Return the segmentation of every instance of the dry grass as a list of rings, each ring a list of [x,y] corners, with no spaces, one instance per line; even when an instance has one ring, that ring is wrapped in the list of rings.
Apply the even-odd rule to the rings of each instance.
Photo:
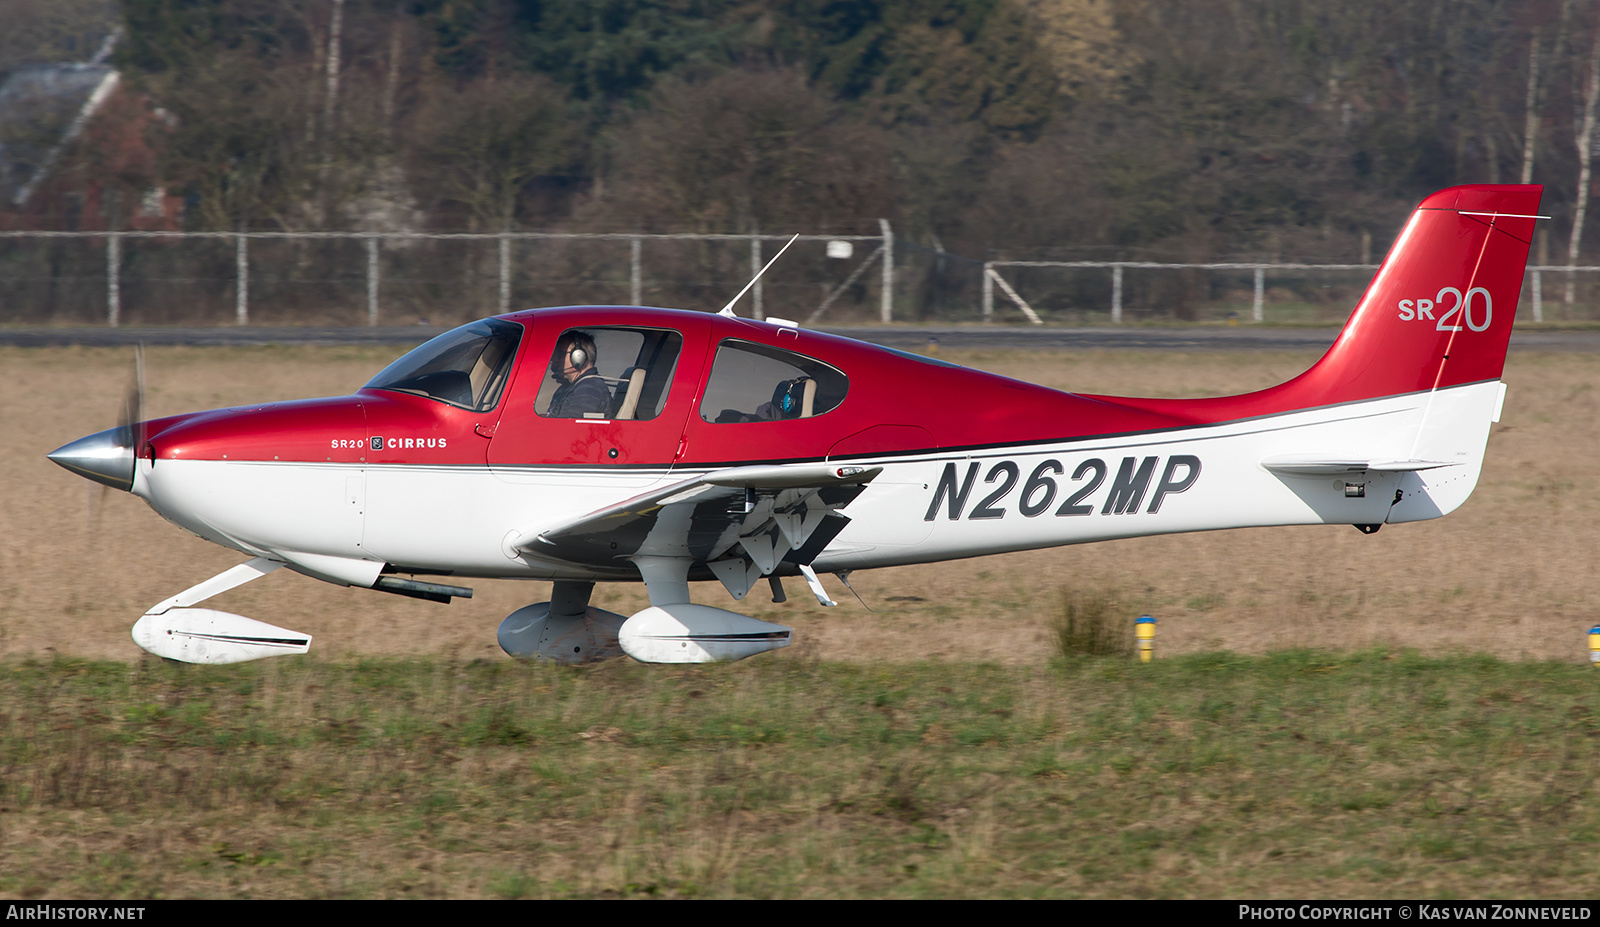
[[[1487,653],[1510,659],[1583,660],[1584,633],[1600,612],[1600,592],[1591,580],[1593,551],[1600,548],[1595,435],[1600,434],[1600,358],[1591,355],[1521,353],[1508,364],[1509,395],[1502,424],[1495,426],[1481,485],[1463,509],[1440,521],[1389,527],[1370,538],[1348,528],[1300,527],[1138,539],[856,574],[852,582],[876,612],[866,612],[846,594],[839,609],[821,609],[800,589],[782,606],[752,596],[743,607],[797,628],[797,647],[826,661],[931,658],[1043,665],[1054,651],[1050,630],[1065,592],[1088,586],[1120,589],[1129,614],[1150,613],[1160,619],[1160,653],[1263,652],[1291,647],[1360,649],[1378,646]],[[144,608],[243,559],[166,524],[135,497],[102,490],[52,465],[42,455],[56,446],[112,424],[132,353],[97,349],[0,349],[0,488],[0,656],[57,654],[124,661],[138,657],[127,630]],[[325,658],[370,654],[501,658],[492,632],[505,613],[549,595],[544,583],[478,582],[476,599],[446,606],[333,587],[283,571],[212,600],[212,605],[312,633]],[[346,393],[393,358],[390,349],[286,347],[222,349],[160,348],[149,351],[150,415],[160,415],[247,402]],[[1175,395],[1220,394],[1265,386],[1293,375],[1314,359],[1302,354],[950,353],[959,361],[1048,384],[1090,392]],[[595,602],[625,615],[645,604],[642,586],[601,585]],[[730,605],[720,587],[708,583],[695,591],[701,602]]]
[[[1122,605],[1116,593],[1099,590],[1074,590],[1063,595],[1061,615],[1052,626],[1058,655],[1065,659],[1093,656],[1125,656],[1134,652],[1135,639],[1133,618]]]

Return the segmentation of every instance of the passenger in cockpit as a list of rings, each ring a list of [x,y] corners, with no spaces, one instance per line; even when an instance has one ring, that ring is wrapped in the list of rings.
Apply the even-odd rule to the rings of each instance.
[[[774,389],[771,401],[762,404],[756,408],[756,420],[772,421],[808,417],[812,416],[812,398],[815,394],[815,381],[808,377],[802,376],[780,382]]]

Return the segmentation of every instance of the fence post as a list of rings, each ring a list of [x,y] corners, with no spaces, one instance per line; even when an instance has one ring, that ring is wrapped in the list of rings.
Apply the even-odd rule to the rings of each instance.
[[[880,320],[886,324],[892,322],[893,287],[894,283],[894,242],[891,228],[886,219],[879,219],[883,240],[882,290]]]
[[[764,311],[762,282],[756,275],[760,274],[762,268],[760,238],[758,234],[753,234],[750,239],[751,274],[755,281],[752,291],[752,318],[759,320],[765,320]]]
[[[236,325],[243,326],[248,324],[249,268],[248,261],[247,238],[241,231],[236,240]]]
[[[112,232],[107,235],[107,302],[108,323],[110,327],[118,327],[120,323],[120,275],[121,237],[120,233]]]
[[[983,266],[982,287],[982,315],[983,321],[988,322],[992,320],[994,298],[993,297],[992,262],[985,262]]]
[[[1533,318],[1535,322],[1542,322],[1542,275],[1540,269],[1536,268],[1532,270],[1532,302]]]
[[[368,327],[375,327],[378,323],[379,310],[378,305],[379,272],[378,259],[378,238],[369,236],[366,240],[367,252],[367,303]]]
[[[498,294],[499,314],[510,312],[510,239],[508,235],[502,234],[499,238],[498,246],[499,254],[499,289]]]
[[[1123,272],[1122,264],[1113,264],[1112,324],[1122,324]]]
[[[996,283],[1033,324],[1043,324],[1042,320],[1027,302],[996,272],[990,269],[986,277]]]
[[[642,254],[641,239],[635,235],[631,240],[630,284],[631,282],[630,304],[636,306],[642,305]]]
[[[1257,266],[1254,272],[1254,289],[1252,311],[1253,322],[1259,323],[1263,321],[1264,286],[1264,268]]]

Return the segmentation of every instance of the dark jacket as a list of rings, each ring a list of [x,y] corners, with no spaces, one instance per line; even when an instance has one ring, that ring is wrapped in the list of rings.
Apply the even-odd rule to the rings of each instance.
[[[555,392],[546,415],[559,418],[581,418],[590,413],[598,413],[603,416],[608,412],[611,399],[610,389],[598,374],[591,372],[580,377],[577,381],[560,385]]]

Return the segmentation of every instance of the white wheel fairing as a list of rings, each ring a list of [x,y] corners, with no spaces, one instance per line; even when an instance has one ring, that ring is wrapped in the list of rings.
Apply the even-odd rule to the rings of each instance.
[[[587,607],[582,616],[551,616],[551,602],[541,602],[518,609],[506,617],[497,630],[497,642],[508,655],[525,659],[544,660],[571,665],[581,665],[610,659],[624,653],[618,641],[620,629],[627,620],[625,616],[592,606]]]
[[[1152,534],[1289,524],[1377,524],[1438,517],[1459,507],[1475,486],[1500,383],[1495,381],[1182,430],[965,453],[933,452],[909,459],[866,457],[838,462],[883,467],[884,473],[842,512],[852,521],[812,564],[822,572],[924,562]],[[529,557],[507,559],[505,538],[573,520],[633,494],[641,476],[635,471],[611,486],[596,469],[538,468],[539,479],[510,483],[486,467],[161,460],[154,469],[141,460],[134,488],[160,513],[200,536],[252,553],[292,552],[383,562],[464,576],[617,580],[638,577],[629,564],[611,572]],[[1454,465],[1420,472],[1368,473],[1360,480],[1361,496],[1348,496],[1343,479],[1272,472],[1261,461],[1293,454],[1449,461]],[[678,470],[672,478],[685,479],[705,471]]]
[[[311,636],[246,617],[210,609],[177,607],[158,614],[145,614],[132,628],[131,637],[142,649],[161,657],[188,663],[220,665],[251,661],[273,656],[307,653],[312,640]]]
[[[691,663],[730,662],[788,646],[792,637],[792,629],[714,607],[684,603],[653,605],[633,615],[620,627],[618,637],[621,649],[636,660],[649,663]]]

